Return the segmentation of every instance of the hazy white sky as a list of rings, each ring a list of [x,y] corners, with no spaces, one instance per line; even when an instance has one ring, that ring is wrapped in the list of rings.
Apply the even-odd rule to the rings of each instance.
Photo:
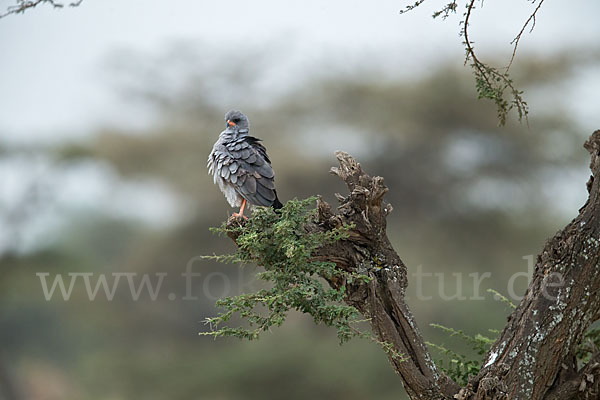
[[[101,65],[112,50],[124,48],[151,52],[160,50],[174,40],[212,44],[216,48],[242,44],[259,46],[274,39],[290,38],[296,58],[307,64],[328,53],[351,60],[365,59],[374,54],[389,56],[389,63],[410,72],[426,69],[445,57],[460,62],[463,52],[458,35],[458,17],[443,21],[430,19],[432,10],[444,4],[444,0],[424,2],[423,8],[401,16],[398,11],[413,1],[319,0],[286,1],[276,0],[173,0],[160,2],[151,0],[85,0],[80,7],[55,10],[49,7],[42,7],[0,20],[0,52],[2,59],[0,70],[0,140],[47,140],[59,135],[79,135],[100,124],[118,125],[132,122],[127,106],[120,103]],[[597,42],[600,37],[600,24],[596,23],[600,10],[600,2],[592,0],[573,0],[566,6],[564,2],[547,2],[539,14],[535,31],[522,39],[521,51],[549,52],[565,47],[571,42]],[[484,8],[476,11],[471,35],[480,49],[508,54],[510,41],[527,17],[532,4],[524,0],[487,1]],[[151,116],[134,114],[139,123]],[[14,0],[0,0],[2,7],[12,4]]]
[[[212,57],[242,46],[262,48],[288,41],[291,45],[271,59],[282,83],[298,80],[297,72],[316,67],[327,57],[342,61],[340,65],[356,65],[353,61],[368,62],[409,77],[435,67],[439,62],[449,60],[461,65],[464,52],[458,34],[458,17],[435,21],[430,17],[434,9],[443,5],[445,0],[429,0],[413,13],[400,15],[399,10],[415,0],[327,0],[284,1],[280,0],[168,0],[85,0],[80,7],[57,10],[44,6],[0,20],[0,141],[37,142],[89,135],[98,126],[145,125],[152,121],[151,113],[128,103],[117,94],[110,72],[105,70],[107,58],[117,50],[159,54],[171,43],[181,41],[201,49],[203,57]],[[61,188],[56,207],[46,212],[40,211],[23,230],[23,249],[31,248],[55,235],[48,235],[64,221],[59,211],[94,208],[117,215],[137,216],[148,221],[174,221],[173,211],[184,208],[153,183],[138,183],[134,188],[121,182],[114,172],[98,166],[77,169],[74,175],[52,170],[45,161],[10,159],[1,166],[0,202],[18,205],[20,188],[30,175],[33,182],[53,182],[53,186]],[[557,51],[573,44],[597,43],[600,36],[600,3],[596,0],[572,0],[566,7],[564,2],[548,1],[539,14],[535,31],[523,37],[520,51],[541,53]],[[486,1],[484,9],[476,11],[472,26],[472,37],[478,49],[486,54],[508,59],[511,49],[509,43],[528,16],[532,6],[527,0]],[[600,66],[577,74],[577,83],[560,92],[561,99],[581,116],[583,132],[590,132],[600,126],[596,95],[600,89]],[[138,198],[153,197],[152,209],[140,209]],[[582,201],[578,198],[560,203],[572,210]],[[11,241],[0,233],[0,253]],[[0,9],[5,9],[15,0],[0,0]],[[556,191],[585,196],[584,187],[577,191]],[[291,64],[297,65],[293,71],[286,67]],[[556,101],[554,95],[545,101]]]

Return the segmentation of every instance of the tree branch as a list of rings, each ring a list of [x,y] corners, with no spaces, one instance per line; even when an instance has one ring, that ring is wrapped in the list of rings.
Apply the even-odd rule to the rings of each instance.
[[[541,7],[545,0],[541,0],[537,6],[534,11],[525,22],[520,31],[516,36],[510,43],[514,45],[513,50],[509,63],[506,68],[506,72],[508,72],[514,61],[519,43],[520,40],[525,30],[530,23],[533,22],[532,26],[529,32],[531,33],[535,27],[536,23],[536,16]],[[535,3],[536,0],[532,1]]]
[[[520,120],[524,118],[528,122],[528,105],[522,96],[522,92],[515,87],[512,80],[508,74],[508,67],[505,72],[501,72],[496,68],[480,61],[475,53],[473,43],[469,37],[469,26],[472,13],[475,8],[475,4],[476,0],[470,0],[467,4],[462,25],[461,35],[463,36],[466,54],[465,59],[465,66],[470,60],[476,81],[476,87],[479,97],[491,100],[496,104],[500,125],[504,125],[509,111],[515,108]],[[513,99],[509,102],[504,97],[504,93],[508,89]],[[515,46],[513,56],[514,57],[520,36],[519,33]]]
[[[46,4],[50,5],[55,8],[63,8],[66,4],[52,0],[16,0],[16,4],[8,7],[6,12],[0,15],[0,19],[13,14],[18,14],[23,13],[27,10],[36,7],[41,4]],[[78,0],[69,4],[69,7],[78,7],[84,0]]]
[[[534,400],[547,398],[551,389],[562,384],[558,378],[562,364],[566,363],[586,331],[594,320],[600,307],[600,297],[592,294],[600,290],[600,179],[595,178],[600,175],[600,131],[596,131],[584,145],[591,155],[590,167],[592,175],[588,184],[589,198],[575,219],[546,243],[545,247],[537,259],[533,278],[523,300],[509,318],[508,323],[497,341],[488,353],[486,365],[471,383],[477,399],[498,399],[504,393],[510,399],[523,399]],[[497,383],[484,392],[477,390],[480,385],[492,381]]]
[[[458,390],[458,386],[436,368],[404,298],[407,285],[407,269],[394,250],[386,234],[386,218],[392,210],[391,206],[382,200],[388,190],[381,177],[370,177],[351,156],[343,152],[335,152],[340,166],[330,171],[345,182],[350,192],[346,197],[337,194],[340,203],[335,214],[325,201],[318,202],[318,222],[314,228],[327,231],[343,225],[353,225],[349,238],[321,248],[318,256],[334,262],[343,270],[367,275],[371,278],[370,282],[329,282],[333,285],[345,286],[347,295],[345,301],[360,311],[370,322],[372,330],[379,340],[393,345],[395,351],[406,356],[401,360],[389,356],[390,362],[402,378],[406,390],[413,399],[450,399]]]

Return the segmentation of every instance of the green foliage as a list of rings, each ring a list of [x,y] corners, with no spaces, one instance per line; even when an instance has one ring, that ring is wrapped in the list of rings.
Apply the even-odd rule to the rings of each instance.
[[[482,62],[478,58],[475,53],[473,42],[469,39],[468,28],[472,11],[475,9],[475,0],[469,0],[466,5],[466,10],[461,21],[462,29],[460,33],[464,39],[463,44],[465,48],[465,64],[469,63],[473,71],[475,77],[477,94],[479,99],[487,99],[492,101],[496,104],[498,118],[500,125],[505,125],[508,113],[512,110],[516,109],[520,122],[528,113],[528,106],[522,96],[522,92],[515,87],[508,73],[511,64],[515,54],[517,44],[515,44],[513,55],[509,64],[503,71],[497,68]],[[505,99],[505,94],[508,90],[511,100]],[[452,2],[453,5],[452,12],[456,12],[456,2]]]
[[[459,385],[463,386],[467,384],[470,377],[477,375],[481,367],[481,360],[469,359],[466,355],[460,354],[442,345],[438,345],[427,341],[427,345],[439,351],[446,359],[435,360],[438,367]],[[466,335],[463,331],[450,328],[437,324],[431,324],[431,326],[443,331],[451,337],[457,337],[465,342],[480,356],[485,355],[496,340],[480,334],[473,336]],[[496,336],[498,331],[493,330],[488,330]]]
[[[457,330],[438,324],[430,324],[430,326],[441,330],[446,333],[450,337],[456,337],[465,343],[479,356],[478,359],[469,358],[467,355],[458,353],[442,345],[427,342],[427,345],[433,348],[442,354],[445,358],[436,360],[436,365],[458,384],[464,387],[468,382],[469,378],[478,374],[481,368],[482,362],[481,358],[488,352],[500,333],[497,329],[488,329],[491,337],[480,334],[473,336],[466,335],[462,330]],[[487,292],[493,294],[500,300],[514,310],[516,307],[509,299],[494,289],[488,289]]]
[[[600,327],[596,327],[588,330],[585,334],[581,344],[578,346],[576,354],[578,361],[583,363],[587,363],[590,359],[600,348]]]
[[[342,343],[362,333],[354,327],[359,315],[356,309],[342,303],[345,288],[335,289],[328,286],[323,278],[330,279],[341,278],[344,273],[336,268],[335,263],[317,260],[313,257],[314,251],[325,244],[331,243],[346,237],[349,226],[326,232],[308,233],[304,225],[313,221],[317,212],[314,206],[316,198],[312,197],[304,200],[289,200],[282,209],[276,212],[270,208],[258,208],[244,226],[233,228],[222,227],[213,230],[220,233],[228,233],[237,235],[238,251],[232,255],[205,257],[220,261],[244,264],[253,263],[264,267],[264,271],[257,274],[258,278],[269,283],[270,288],[219,300],[216,305],[226,310],[215,317],[205,320],[211,327],[211,331],[200,334],[217,337],[228,336],[249,339],[257,339],[260,333],[282,324],[290,310],[297,310],[312,316],[316,324],[322,323],[336,328],[338,337]],[[234,327],[222,326],[237,314],[248,323],[248,327]],[[369,280],[367,276],[357,275],[347,278]]]
[[[212,329],[208,332],[201,332],[200,335],[219,337],[226,336],[252,340],[258,338],[262,332],[283,324],[290,310],[296,310],[311,315],[316,323],[336,328],[340,344],[354,337],[366,338],[380,346],[389,357],[397,361],[402,361],[404,356],[397,351],[391,343],[380,341],[368,331],[359,329],[358,325],[369,320],[358,319],[360,315],[356,309],[343,303],[345,288],[333,289],[324,280],[345,278],[349,282],[368,282],[371,278],[365,275],[348,273],[337,269],[334,263],[316,260],[313,253],[318,248],[346,237],[351,226],[346,226],[326,232],[307,232],[304,226],[314,220],[317,211],[314,205],[316,196],[303,200],[290,200],[277,212],[270,208],[258,208],[244,226],[213,228],[213,232],[237,235],[238,251],[234,254],[203,257],[219,261],[244,264],[254,263],[264,267],[265,271],[257,273],[258,278],[271,284],[271,288],[218,300],[216,305],[226,310],[215,317],[205,319]],[[222,326],[237,314],[247,322],[249,328]]]
[[[478,374],[482,364],[481,360],[473,359],[463,354],[458,353],[443,345],[427,342],[427,345],[436,350],[444,356],[444,359],[440,359],[436,360],[436,365],[453,380],[461,386],[465,386],[468,382],[469,378]],[[466,335],[462,330],[457,330],[438,324],[430,324],[430,326],[441,330],[446,333],[450,337],[457,337],[471,347],[477,355],[481,357],[487,354],[493,344],[501,332],[493,329],[488,329],[492,337],[488,337],[480,334],[473,336]],[[589,362],[590,358],[597,352],[600,347],[600,327],[589,328],[581,343],[577,348],[576,354],[578,362],[582,364]],[[493,294],[512,309],[516,309],[516,305],[500,293],[492,289],[488,289],[488,292]]]
[[[432,16],[434,19],[440,17],[441,15],[442,19],[446,19],[451,13],[455,13],[458,6],[457,2],[456,1],[452,1],[447,4],[441,9],[434,12]]]
[[[527,117],[528,111],[528,106],[526,102],[522,97],[523,91],[518,90],[514,85],[512,80],[509,75],[507,70],[503,72],[499,69],[483,63],[476,58],[472,48],[467,47],[467,53],[466,60],[471,61],[471,65],[475,77],[477,94],[479,99],[487,99],[493,101],[497,108],[497,114],[500,125],[505,125],[508,114],[513,109],[517,111],[519,120]],[[507,91],[509,92],[511,99],[507,100],[504,96]]]
[[[511,309],[514,310],[517,306],[513,303],[505,296],[503,295],[499,292],[493,289],[488,289],[487,292],[490,293],[494,294],[495,297],[501,301]]]

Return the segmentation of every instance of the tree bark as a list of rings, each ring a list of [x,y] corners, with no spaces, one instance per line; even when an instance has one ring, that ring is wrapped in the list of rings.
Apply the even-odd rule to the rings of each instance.
[[[382,177],[369,177],[351,156],[342,152],[336,153],[340,168],[332,168],[331,172],[343,179],[349,190],[348,196],[337,195],[340,204],[335,213],[325,201],[318,201],[318,221],[306,229],[325,231],[347,224],[353,225],[348,238],[321,248],[315,256],[333,262],[344,271],[367,275],[372,279],[369,283],[330,279],[329,284],[337,288],[345,285],[347,302],[369,319],[372,330],[380,340],[391,344],[395,352],[404,356],[400,359],[389,353],[390,362],[399,375],[410,398],[424,400],[454,399],[461,400],[539,400],[598,399],[598,387],[600,380],[600,356],[596,355],[588,364],[578,369],[573,353],[588,328],[600,315],[600,177],[600,131],[596,131],[584,145],[591,155],[591,176],[587,186],[590,197],[574,220],[547,242],[536,263],[534,275],[524,298],[508,319],[508,323],[486,357],[481,372],[462,388],[436,368],[405,299],[405,292],[408,285],[407,269],[386,236],[386,218],[393,208],[382,199],[387,190]]]
[[[345,281],[329,282],[334,287],[345,285],[347,295],[345,301],[356,308],[368,319],[375,335],[383,342],[392,344],[395,351],[404,357],[400,358],[388,355],[391,364],[399,374],[411,399],[451,399],[460,387],[438,371],[428,351],[410,310],[405,301],[405,292],[408,285],[407,269],[391,245],[386,234],[386,218],[393,208],[382,200],[388,190],[381,177],[369,177],[352,157],[342,152],[336,152],[340,167],[330,171],[345,181],[350,193],[347,197],[337,195],[340,203],[336,214],[325,201],[318,201],[319,221],[313,229],[330,230],[345,224],[353,224],[349,239],[336,242],[329,246],[321,248],[317,256],[322,259],[333,261],[343,270],[366,275],[372,279],[369,283],[350,283]]]
[[[575,348],[581,341],[583,334],[598,317],[600,306],[600,178],[600,131],[596,131],[584,145],[591,155],[590,167],[592,174],[587,185],[589,197],[576,218],[547,242],[536,263],[533,278],[523,299],[511,316],[500,337],[489,352],[485,366],[472,384],[472,389],[476,394],[475,399],[536,399],[555,398],[557,393],[576,382],[583,390],[570,396],[560,395],[562,400],[584,395],[594,389],[591,384],[585,390],[585,380],[590,379],[589,374],[598,374],[598,369],[589,365],[579,372],[572,371],[574,375],[566,380],[560,371],[569,369]]]

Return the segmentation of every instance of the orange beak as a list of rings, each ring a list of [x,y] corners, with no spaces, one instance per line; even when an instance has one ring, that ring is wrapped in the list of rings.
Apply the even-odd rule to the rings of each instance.
[[[227,124],[230,126],[234,126],[237,125],[233,122],[229,120],[228,119]]]

